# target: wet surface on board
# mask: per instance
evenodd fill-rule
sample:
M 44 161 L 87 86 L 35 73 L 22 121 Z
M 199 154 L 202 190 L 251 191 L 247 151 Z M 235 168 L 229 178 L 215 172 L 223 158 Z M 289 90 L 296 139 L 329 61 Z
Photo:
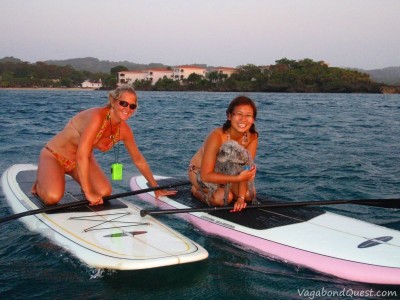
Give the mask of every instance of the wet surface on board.
M 30 170 L 28 171 L 22 171 L 18 173 L 17 177 L 17 181 L 19 185 L 22 190 L 37 207 L 39 209 L 48 207 L 43 202 L 38 196 L 31 193 L 31 189 L 34 181 L 36 177 L 36 170 Z M 57 210 L 53 212 L 46 212 L 49 214 L 57 213 L 74 212 L 85 212 L 102 211 L 106 210 L 115 209 L 126 208 L 127 206 L 118 199 L 114 199 L 106 202 L 102 205 L 94 206 L 83 205 L 81 206 Z M 69 176 L 66 176 L 66 181 L 65 192 L 64 196 L 61 200 L 57 205 L 67 204 L 85 200 L 85 197 L 81 190 L 80 185 L 76 182 Z
M 287 207 L 283 208 L 269 208 L 247 209 L 242 210 L 241 212 L 233 213 L 227 210 L 225 211 L 217 211 L 208 213 L 211 215 L 237 224 L 258 230 L 262 230 L 282 226 L 304 222 L 316 217 L 325 213 L 322 209 L 309 207 L 305 208 L 299 207 Z M 181 186 L 179 187 L 173 188 L 179 192 L 175 195 L 167 197 L 192 208 L 205 208 L 208 206 L 194 197 L 191 193 L 191 186 Z M 177 181 L 177 178 L 167 178 L 169 179 L 158 180 L 160 185 L 165 185 L 172 184 Z M 262 204 L 275 203 L 279 201 L 273 200 L 264 200 L 256 199 Z

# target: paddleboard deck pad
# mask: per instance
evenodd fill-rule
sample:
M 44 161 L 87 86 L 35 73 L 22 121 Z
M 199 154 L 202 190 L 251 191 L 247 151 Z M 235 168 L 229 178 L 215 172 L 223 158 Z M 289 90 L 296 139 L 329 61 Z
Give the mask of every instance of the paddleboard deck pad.
M 153 268 L 199 261 L 208 258 L 208 252 L 199 245 L 150 216 L 140 217 L 140 208 L 121 199 L 114 199 L 106 202 L 104 205 L 92 206 L 87 205 L 28 216 L 19 219 L 29 229 L 40 233 L 68 251 L 90 267 L 110 269 L 131 270 Z M 36 176 L 37 166 L 28 164 L 11 165 L 2 175 L 2 190 L 14 214 L 46 207 L 41 200 L 31 193 L 31 188 Z M 63 204 L 85 200 L 79 185 L 70 177 L 66 175 L 66 190 L 65 195 L 59 204 Z
M 232 213 L 228 211 L 198 212 L 185 213 L 176 215 L 184 218 L 207 234 L 218 236 L 240 245 L 262 255 L 344 279 L 353 281 L 377 284 L 400 284 L 400 231 L 391 229 L 337 214 L 331 213 L 315 207 L 291 208 L 287 207 L 268 209 L 246 209 L 238 213 Z M 160 208 L 169 209 L 182 209 L 207 207 L 202 202 L 192 196 L 190 192 L 190 186 L 176 188 L 179 192 L 174 196 L 163 197 L 158 201 L 154 201 L 154 192 L 137 195 L 142 199 L 151 203 L 157 203 Z M 130 184 L 132 190 L 147 188 L 147 182 L 143 176 L 136 176 L 131 178 Z M 156 176 L 157 181 L 161 185 L 176 182 L 180 179 L 175 178 Z

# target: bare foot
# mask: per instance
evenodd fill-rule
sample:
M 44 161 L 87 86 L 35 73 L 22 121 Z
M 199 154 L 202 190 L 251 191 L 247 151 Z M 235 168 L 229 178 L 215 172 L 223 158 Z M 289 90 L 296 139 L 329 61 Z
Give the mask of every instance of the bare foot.
M 33 194 L 37 194 L 36 185 L 37 187 L 37 182 L 36 180 L 31 189 L 31 193 Z

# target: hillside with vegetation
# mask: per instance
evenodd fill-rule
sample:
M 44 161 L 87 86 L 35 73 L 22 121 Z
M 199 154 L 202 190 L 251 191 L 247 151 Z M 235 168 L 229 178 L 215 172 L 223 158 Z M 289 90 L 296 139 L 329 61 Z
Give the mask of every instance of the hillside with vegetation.
M 284 58 L 269 66 L 257 66 L 250 64 L 237 67 L 235 72 L 230 76 L 211 71 L 204 77 L 194 73 L 180 82 L 167 78 L 162 79 L 154 84 L 145 80 L 132 83 L 137 90 L 183 91 L 257 92 L 271 92 L 328 93 L 380 93 L 384 91 L 398 92 L 397 88 L 388 87 L 384 84 L 377 83 L 371 80 L 369 75 L 360 71 L 334 67 L 329 67 L 325 62 L 306 59 L 297 61 Z M 127 66 L 121 65 L 114 66 L 107 72 L 94 72 L 87 70 L 77 69 L 70 65 L 62 65 L 49 64 L 44 62 L 28 63 L 12 57 L 0 59 L 0 87 L 6 88 L 11 87 L 21 88 L 36 87 L 80 87 L 84 80 L 102 81 L 104 89 L 114 89 L 117 83 L 117 72 L 132 69 Z M 148 65 L 140 65 L 143 69 L 155 67 Z
M 11 87 L 19 88 L 38 87 L 73 87 L 80 86 L 83 81 L 87 79 L 97 79 L 102 78 L 105 74 L 98 74 L 86 71 L 78 71 L 69 65 L 63 66 L 50 65 L 43 62 L 30 63 L 21 61 L 21 60 L 11 57 L 7 57 L 0 60 L 0 87 L 4 88 Z
M 160 63 L 140 64 L 130 62 L 126 61 L 115 62 L 104 60 L 100 60 L 96 58 L 90 57 L 84 58 L 78 58 L 63 60 L 48 60 L 43 62 L 50 65 L 65 66 L 70 66 L 79 71 L 88 71 L 94 73 L 109 73 L 112 68 L 119 66 L 123 66 L 130 70 L 139 70 L 151 68 L 165 68 L 168 67 Z
M 219 88 L 240 91 L 277 92 L 300 92 L 311 93 L 315 92 L 330 93 L 351 93 L 355 92 L 368 93 L 380 93 L 380 86 L 371 80 L 367 74 L 356 71 L 333 67 L 330 67 L 325 63 L 321 61 L 316 62 L 310 59 L 306 59 L 297 61 L 284 58 L 276 61 L 276 64 L 263 68 L 257 67 L 253 65 L 240 66 L 235 73 L 225 81 L 218 85 Z
M 140 70 L 152 68 L 164 68 L 169 67 L 161 63 L 139 64 L 126 61 L 112 62 L 114 61 L 101 60 L 91 57 L 84 58 L 78 58 L 63 60 L 50 60 L 44 61 L 44 63 L 62 66 L 70 65 L 75 69 L 81 71 L 88 71 L 94 73 L 108 73 L 113 68 L 117 66 L 125 66 L 129 70 Z M 391 85 L 400 85 L 400 66 L 398 67 L 389 67 L 381 69 L 364 70 L 362 69 L 353 69 L 359 72 L 369 74 L 371 79 L 376 82 Z M 207 67 L 207 64 L 193 64 L 200 67 Z
M 368 70 L 364 72 L 368 74 L 369 74 L 372 80 L 377 81 L 375 82 L 381 83 L 400 86 L 400 67 L 386 67 L 388 68 Z

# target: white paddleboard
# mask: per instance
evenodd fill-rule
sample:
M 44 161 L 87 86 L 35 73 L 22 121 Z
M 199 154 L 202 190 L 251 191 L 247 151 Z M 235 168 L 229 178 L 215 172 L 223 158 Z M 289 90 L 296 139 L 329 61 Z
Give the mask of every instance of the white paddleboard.
M 198 244 L 185 237 L 178 232 L 149 216 L 141 217 L 139 207 L 120 199 L 109 200 L 105 205 L 92 207 L 88 205 L 59 212 L 38 214 L 24 217 L 20 219 L 30 230 L 41 233 L 91 267 L 124 270 L 145 269 L 194 262 L 208 258 L 208 252 Z M 30 193 L 31 188 L 36 176 L 37 166 L 28 164 L 18 164 L 10 167 L 2 174 L 2 190 L 14 214 L 45 207 L 41 200 Z M 66 193 L 60 204 L 84 200 L 80 186 L 67 175 L 66 180 Z
M 198 212 L 179 214 L 206 233 L 224 238 L 253 250 L 260 254 L 341 278 L 353 281 L 380 284 L 400 285 L 400 232 L 392 229 L 310 207 L 304 208 L 261 209 L 247 209 L 239 213 L 231 213 L 227 211 L 217 211 L 210 213 Z M 161 208 L 172 209 L 180 209 L 206 206 L 190 195 L 190 187 L 178 189 L 178 195 L 171 197 L 163 197 L 157 202 Z M 142 176 L 132 177 L 130 184 L 132 190 L 141 189 L 147 187 L 146 179 Z M 144 200 L 154 203 L 154 193 L 150 192 L 138 196 Z M 163 184 L 174 181 L 174 179 L 157 176 L 157 181 Z

